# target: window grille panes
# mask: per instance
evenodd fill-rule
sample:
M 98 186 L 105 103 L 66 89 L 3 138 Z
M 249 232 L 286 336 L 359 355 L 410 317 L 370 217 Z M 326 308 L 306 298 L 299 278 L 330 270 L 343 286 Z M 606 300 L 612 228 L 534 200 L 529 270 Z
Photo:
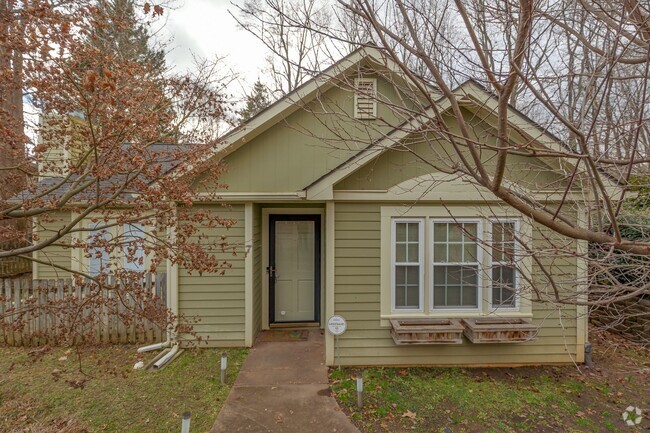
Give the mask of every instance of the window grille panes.
M 124 237 L 125 241 L 124 250 L 125 259 L 124 260 L 124 268 L 127 270 L 137 272 L 144 272 L 145 268 L 145 255 L 143 247 L 143 240 L 145 236 L 143 225 L 134 223 L 124 225 Z
M 420 309 L 421 279 L 421 255 L 420 222 L 395 222 L 394 256 L 395 260 L 393 272 L 394 284 L 395 309 Z
M 491 303 L 493 307 L 502 307 L 511 308 L 516 306 L 516 298 L 517 276 L 515 259 L 516 245 L 516 226 L 514 222 L 492 222 L 491 284 Z
M 462 222 L 433 222 L 433 306 L 440 309 L 449 308 L 453 309 L 464 308 L 478 308 L 479 304 L 478 293 L 479 281 L 479 247 L 477 243 L 478 223 L 474 222 Z
M 98 275 L 102 273 L 108 273 L 110 266 L 110 255 L 106 248 L 106 243 L 110 242 L 111 236 L 107 229 L 102 229 L 98 230 L 90 230 L 88 238 L 88 242 L 90 246 L 88 249 L 89 260 L 88 261 L 88 273 L 91 275 Z

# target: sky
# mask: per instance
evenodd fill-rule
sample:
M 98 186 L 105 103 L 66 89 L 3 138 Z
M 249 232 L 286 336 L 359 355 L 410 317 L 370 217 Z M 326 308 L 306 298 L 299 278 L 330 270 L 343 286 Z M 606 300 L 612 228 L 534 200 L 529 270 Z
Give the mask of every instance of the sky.
M 261 74 L 267 52 L 263 44 L 252 35 L 239 27 L 229 11 L 237 15 L 236 4 L 243 4 L 243 0 L 180 0 L 175 8 L 167 11 L 166 22 L 160 34 L 161 39 L 171 39 L 167 59 L 168 65 L 182 71 L 193 66 L 193 54 L 205 58 L 226 57 L 226 64 L 240 75 L 240 79 L 231 86 L 232 93 L 244 94 Z

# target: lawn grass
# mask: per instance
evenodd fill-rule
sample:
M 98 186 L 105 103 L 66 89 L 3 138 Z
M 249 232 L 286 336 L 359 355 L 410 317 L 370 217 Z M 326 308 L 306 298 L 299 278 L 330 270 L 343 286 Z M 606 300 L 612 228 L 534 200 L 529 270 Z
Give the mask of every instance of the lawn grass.
M 572 381 L 560 385 L 546 374 L 536 378 L 523 379 L 518 373 L 509 381 L 491 379 L 489 372 L 450 368 L 412 368 L 406 369 L 384 368 L 370 368 L 364 370 L 367 409 L 358 411 L 353 407 L 356 401 L 356 386 L 351 377 L 351 372 L 345 369 L 332 371 L 331 377 L 334 382 L 334 391 L 344 406 L 354 411 L 351 416 L 365 427 L 384 424 L 385 431 L 394 431 L 388 427 L 421 432 L 444 431 L 444 427 L 450 427 L 454 431 L 539 431 L 540 422 L 549 427 L 557 426 L 566 415 L 575 415 L 580 409 L 569 395 L 580 391 L 581 385 Z M 441 428 L 429 430 L 437 425 Z
M 598 360 L 602 366 L 584 373 L 571 366 L 479 369 L 465 368 L 364 368 L 364 409 L 357 409 L 356 368 L 331 369 L 330 376 L 332 390 L 340 405 L 362 432 L 451 432 L 455 433 L 548 432 L 641 432 L 650 422 L 646 419 L 637 430 L 625 425 L 621 417 L 623 410 L 631 404 L 646 409 L 650 400 L 648 358 L 648 350 L 633 350 L 622 356 L 609 352 L 606 358 Z
M 0 348 L 0 431 L 41 432 L 180 432 L 182 413 L 190 410 L 192 431 L 203 432 L 210 429 L 230 390 L 230 385 L 220 385 L 220 351 L 205 349 L 186 350 L 182 355 L 160 371 L 134 371 L 133 366 L 143 355 L 137 356 L 135 346 L 112 346 L 94 349 L 82 354 L 80 370 L 77 356 L 73 350 L 55 349 L 36 362 L 28 354 L 28 350 L 20 348 Z M 229 384 L 233 382 L 247 353 L 246 349 L 228 349 Z M 148 359 L 155 355 L 148 354 Z

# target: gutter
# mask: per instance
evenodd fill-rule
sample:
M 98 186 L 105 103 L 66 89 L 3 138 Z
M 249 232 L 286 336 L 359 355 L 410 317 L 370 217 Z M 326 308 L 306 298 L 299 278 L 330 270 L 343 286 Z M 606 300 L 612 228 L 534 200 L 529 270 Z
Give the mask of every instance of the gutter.
M 298 201 L 305 200 L 306 196 L 306 191 L 288 192 L 238 192 L 224 191 L 226 192 L 204 193 L 197 193 L 192 196 L 192 199 L 203 203 L 216 202 L 222 202 L 243 201 L 247 202 L 252 201 Z

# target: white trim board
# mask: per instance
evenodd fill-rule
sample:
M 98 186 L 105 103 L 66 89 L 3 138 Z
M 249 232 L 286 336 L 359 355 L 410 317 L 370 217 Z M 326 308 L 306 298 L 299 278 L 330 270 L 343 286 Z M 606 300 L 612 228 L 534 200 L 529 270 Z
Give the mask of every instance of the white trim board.
M 197 202 L 204 203 L 220 203 L 239 202 L 243 201 L 247 202 L 252 201 L 256 202 L 283 201 L 304 201 L 306 196 L 305 191 L 289 192 L 244 192 L 224 191 L 222 192 L 208 193 L 200 192 L 193 194 L 192 199 Z
M 254 338 L 254 331 L 253 327 L 254 319 L 253 281 L 255 273 L 253 255 L 254 257 L 253 244 L 253 202 L 246 202 L 244 212 L 244 227 L 245 259 L 245 273 L 244 277 L 245 283 L 245 343 L 246 347 L 252 347 Z
M 326 202 L 325 245 L 326 250 L 325 257 L 325 280 L 326 284 L 325 291 L 325 313 L 322 319 L 324 323 L 330 317 L 335 314 L 335 203 L 332 201 Z M 335 339 L 333 335 L 326 331 L 325 341 L 326 365 L 331 366 L 335 365 Z

